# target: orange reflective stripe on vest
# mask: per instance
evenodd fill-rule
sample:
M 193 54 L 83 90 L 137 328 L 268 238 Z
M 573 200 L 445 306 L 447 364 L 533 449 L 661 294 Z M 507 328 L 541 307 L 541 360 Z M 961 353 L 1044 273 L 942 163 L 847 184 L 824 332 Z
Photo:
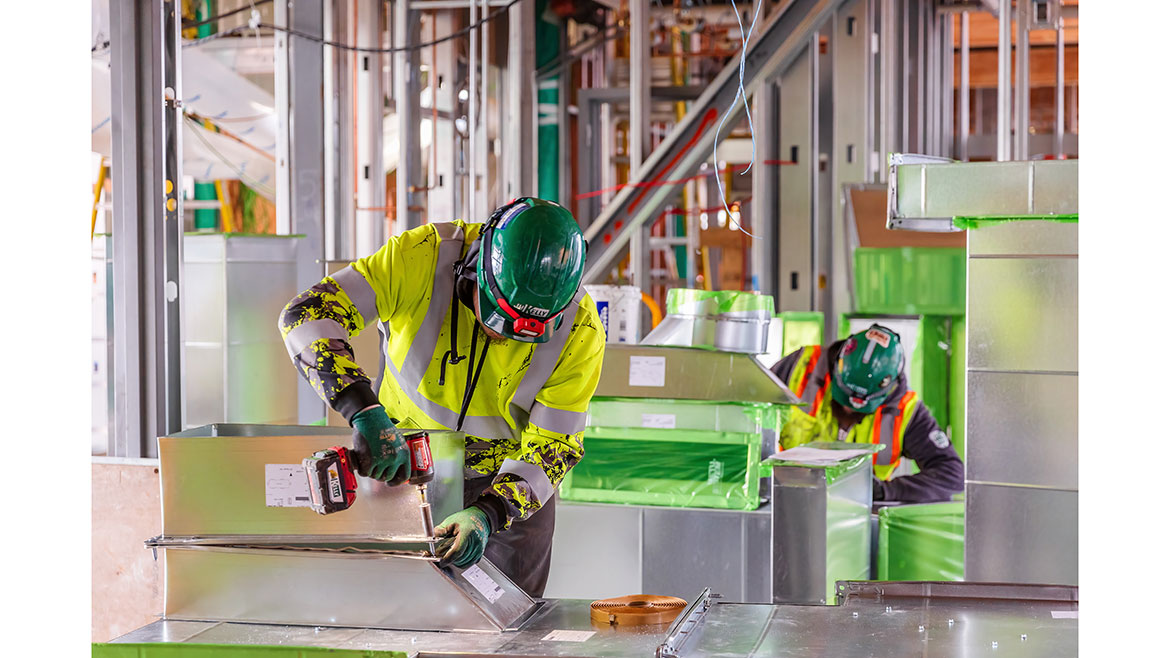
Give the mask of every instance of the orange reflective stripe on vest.
M 800 389 L 794 392 L 797 397 L 802 396 L 810 378 L 812 373 L 816 366 L 821 354 L 821 345 L 809 347 L 810 355 L 806 364 L 804 372 L 798 387 Z

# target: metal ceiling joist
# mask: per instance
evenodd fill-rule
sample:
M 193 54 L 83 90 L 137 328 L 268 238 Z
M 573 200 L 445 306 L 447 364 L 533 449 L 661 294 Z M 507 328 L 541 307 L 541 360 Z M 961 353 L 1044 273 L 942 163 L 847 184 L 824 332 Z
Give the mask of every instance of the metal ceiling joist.
M 941 232 L 956 231 L 954 218 L 1053 218 L 1078 214 L 1078 160 L 1047 160 L 991 162 L 954 162 L 944 158 L 907 154 L 891 154 L 890 159 L 887 228 L 894 229 Z
M 588 256 L 585 277 L 587 284 L 602 281 L 621 255 L 633 232 L 659 213 L 677 192 L 680 184 L 670 183 L 693 173 L 710 156 L 717 126 L 723 113 L 727 112 L 736 96 L 738 86 L 739 58 L 732 59 L 682 120 L 638 170 L 629 183 L 602 211 L 585 232 L 591 246 Z M 744 67 L 744 87 L 749 98 L 762 83 L 781 72 L 809 44 L 809 40 L 831 14 L 845 0 L 793 0 L 786 7 L 770 16 L 758 30 L 759 38 L 747 48 Z M 740 102 L 727 118 L 721 138 L 743 117 L 743 106 Z

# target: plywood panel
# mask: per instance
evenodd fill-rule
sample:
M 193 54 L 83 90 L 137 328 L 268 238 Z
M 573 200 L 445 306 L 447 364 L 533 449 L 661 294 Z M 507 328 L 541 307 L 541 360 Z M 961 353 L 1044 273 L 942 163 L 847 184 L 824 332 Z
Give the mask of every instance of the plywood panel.
M 983 88 L 995 88 L 998 83 L 998 55 L 995 49 L 971 50 L 970 57 L 970 80 L 969 84 L 972 89 Z M 1031 88 L 1056 86 L 1056 50 L 1051 47 L 1032 47 L 1029 52 L 1029 84 Z M 1079 49 L 1074 45 L 1065 48 L 1065 85 L 1074 85 L 1079 83 Z M 954 64 L 957 77 L 960 66 L 960 55 L 956 51 Z M 1015 80 L 1015 70 L 1016 58 L 1013 50 L 1012 61 L 1012 79 Z
M 162 562 L 154 560 L 152 552 L 144 548 L 143 541 L 161 533 L 160 488 L 156 460 L 125 460 L 120 463 L 93 463 L 91 476 L 92 496 L 92 604 L 91 639 L 95 642 L 105 642 L 154 621 L 162 609 Z
M 966 246 L 966 232 L 940 233 L 889 230 L 885 227 L 887 211 L 887 191 L 885 186 L 879 187 L 855 188 L 849 190 L 856 224 L 861 247 L 957 247 L 962 248 Z

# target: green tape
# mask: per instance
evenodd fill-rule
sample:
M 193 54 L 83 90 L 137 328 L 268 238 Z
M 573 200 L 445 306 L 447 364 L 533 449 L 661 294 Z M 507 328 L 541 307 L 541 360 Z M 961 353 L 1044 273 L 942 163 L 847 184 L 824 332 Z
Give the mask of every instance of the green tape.
M 955 228 L 962 230 L 971 230 L 1013 222 L 1024 221 L 1047 221 L 1061 223 L 1078 223 L 1079 215 L 1075 214 L 1070 215 L 1016 216 L 954 217 L 952 223 Z
M 331 658 L 409 658 L 409 654 L 402 651 L 360 650 L 287 646 L 181 643 L 95 643 L 91 645 L 92 658 L 223 658 L 245 655 L 251 658 L 314 658 L 324 656 Z

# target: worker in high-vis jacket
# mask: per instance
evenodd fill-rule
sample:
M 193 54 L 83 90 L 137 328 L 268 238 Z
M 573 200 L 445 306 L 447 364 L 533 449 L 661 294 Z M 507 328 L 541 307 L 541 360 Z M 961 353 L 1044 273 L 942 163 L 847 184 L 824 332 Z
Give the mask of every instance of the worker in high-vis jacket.
M 781 448 L 787 449 L 813 441 L 842 441 L 885 445 L 874 457 L 873 499 L 917 503 L 950 500 L 953 494 L 962 491 L 964 484 L 963 464 L 950 441 L 929 410 L 909 388 L 904 370 L 905 357 L 898 333 L 875 323 L 867 329 L 826 346 L 807 346 L 791 353 L 774 365 L 772 370 L 806 406 L 794 409 L 780 433 Z M 916 474 L 891 477 L 903 458 L 913 459 L 919 470 Z
M 358 473 L 396 485 L 408 478 L 409 460 L 401 431 L 407 429 L 446 429 L 466 432 L 464 509 L 444 520 L 435 530 L 441 562 L 467 568 L 486 554 L 501 571 L 532 596 L 542 596 L 548 576 L 554 520 L 554 490 L 581 457 L 587 407 L 600 377 L 605 337 L 594 302 L 581 287 L 587 245 L 578 224 L 569 212 L 553 202 L 523 197 L 496 210 L 486 224 L 458 221 L 423 225 L 390 239 L 379 251 L 322 280 L 288 302 L 278 322 L 292 360 L 320 396 L 355 428 L 355 442 L 366 442 L 369 459 L 358 458 Z M 385 368 L 378 394 L 356 361 L 349 340 L 375 323 L 382 333 Z

